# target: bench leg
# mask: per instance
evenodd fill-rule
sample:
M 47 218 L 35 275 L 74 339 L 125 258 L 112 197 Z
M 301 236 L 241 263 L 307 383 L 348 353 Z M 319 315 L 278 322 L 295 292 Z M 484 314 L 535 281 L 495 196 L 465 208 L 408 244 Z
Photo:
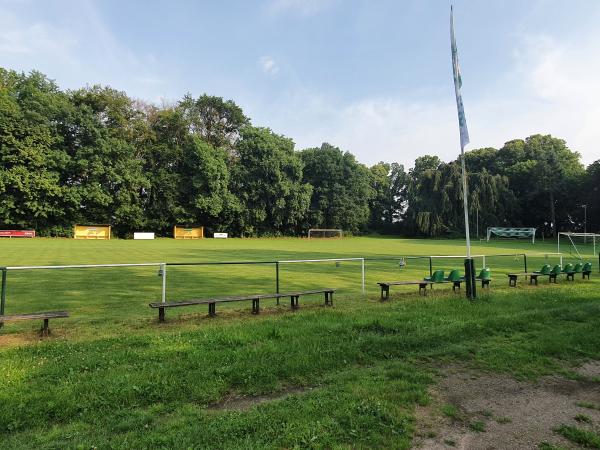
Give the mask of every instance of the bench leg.
M 419 295 L 426 296 L 427 294 L 427 285 L 426 283 L 424 284 L 419 284 Z
M 515 276 L 509 276 L 509 286 L 512 287 L 516 287 L 517 281 L 517 277 Z
M 209 312 L 209 316 L 211 317 L 215 317 L 216 315 L 216 303 L 210 303 L 208 304 Z
M 456 292 L 456 289 L 457 287 L 460 292 L 461 287 L 461 283 L 459 282 L 454 282 L 453 285 L 453 291 Z
M 40 334 L 42 337 L 46 337 L 49 336 L 50 332 L 49 327 L 49 319 L 47 318 L 43 320 L 43 326 L 41 330 L 40 329 Z
M 389 286 L 381 285 L 381 300 L 384 300 L 389 298 Z
M 253 299 L 252 302 L 252 313 L 255 314 L 259 314 L 259 299 Z
M 291 308 L 295 310 L 296 309 L 298 309 L 298 300 L 299 296 L 291 296 Z
M 325 306 L 333 306 L 333 292 L 325 292 Z
M 159 308 L 159 322 L 165 322 L 165 308 Z

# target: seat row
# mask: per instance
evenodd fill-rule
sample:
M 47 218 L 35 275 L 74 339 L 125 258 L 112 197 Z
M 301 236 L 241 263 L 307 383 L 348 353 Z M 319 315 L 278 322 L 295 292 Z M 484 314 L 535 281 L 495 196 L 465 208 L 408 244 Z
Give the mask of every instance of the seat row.
M 538 277 L 548 276 L 549 282 L 557 283 L 558 277 L 561 275 L 565 275 L 567 280 L 574 281 L 575 275 L 580 274 L 582 275 L 582 279 L 589 278 L 592 271 L 592 265 L 590 262 L 584 263 L 580 262 L 575 264 L 569 263 L 563 267 L 559 264 L 558 264 L 551 268 L 551 266 L 547 264 L 543 265 L 539 271 L 528 272 L 508 273 L 509 282 L 509 286 L 515 287 L 517 283 L 517 278 L 522 277 L 529 278 L 529 284 L 538 284 Z

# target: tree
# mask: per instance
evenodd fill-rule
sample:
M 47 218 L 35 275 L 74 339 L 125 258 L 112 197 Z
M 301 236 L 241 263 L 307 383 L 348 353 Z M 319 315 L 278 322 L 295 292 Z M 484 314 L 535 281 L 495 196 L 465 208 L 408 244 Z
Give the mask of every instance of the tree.
M 309 211 L 305 228 L 339 228 L 352 233 L 365 230 L 370 217 L 369 202 L 373 197 L 374 193 L 370 183 L 369 170 L 363 165 L 358 163 L 353 155 L 325 143 L 319 148 L 304 149 L 300 154 L 305 165 L 304 172 L 304 181 L 311 184 L 313 188 Z
M 389 164 L 381 162 L 369 168 L 373 196 L 369 203 L 370 216 L 369 225 L 370 230 L 385 232 L 389 232 L 396 231 L 402 219 L 402 216 L 406 208 L 407 175 L 404 170 L 404 166 L 395 163 Z
M 237 223 L 237 230 L 241 235 L 288 234 L 297 233 L 305 216 L 309 203 L 312 190 L 310 185 L 303 181 L 303 164 L 299 156 L 294 150 L 294 144 L 291 139 L 275 134 L 270 129 L 247 126 L 241 129 L 241 138 L 236 147 L 238 156 L 233 166 L 233 190 L 242 205 Z
M 138 132 L 144 121 L 144 116 L 125 93 L 109 88 L 95 86 L 70 92 L 69 97 L 73 107 L 64 131 L 64 143 L 70 157 L 70 162 L 65 168 L 66 183 L 79 206 L 72 211 L 75 222 L 112 224 L 117 234 L 123 235 L 143 226 L 145 221 L 142 199 L 143 190 L 149 188 L 149 182 L 143 170 L 143 155 L 138 143 Z
M 4 226 L 36 229 L 41 235 L 54 233 L 63 234 L 65 230 L 69 208 L 73 206 L 68 201 L 68 188 L 63 185 L 61 173 L 64 166 L 69 163 L 69 156 L 65 150 L 59 130 L 66 110 L 69 106 L 66 96 L 58 90 L 57 86 L 42 74 L 34 71 L 27 75 L 0 69 L 0 223 Z
M 189 93 L 179 102 L 178 107 L 188 124 L 191 133 L 200 137 L 206 142 L 216 148 L 223 148 L 231 152 L 234 150 L 236 144 L 240 137 L 240 132 L 242 128 L 250 123 L 249 119 L 244 115 L 242 109 L 231 100 L 224 101 L 221 97 L 211 96 L 204 94 L 197 99 L 193 99 Z
M 224 150 L 214 148 L 208 143 L 195 136 L 190 136 L 184 147 L 181 175 L 181 182 L 179 189 L 181 208 L 180 213 L 176 215 L 176 223 L 194 223 L 204 225 L 216 230 L 226 230 L 228 224 L 226 218 L 231 209 L 238 210 L 237 200 L 230 191 L 229 174 L 227 167 L 227 156 Z
M 540 225 L 548 219 L 553 226 L 551 231 L 554 236 L 561 227 L 561 222 L 565 222 L 569 211 L 573 209 L 573 200 L 571 195 L 563 195 L 579 183 L 584 175 L 584 169 L 580 161 L 580 155 L 576 152 L 572 152 L 566 145 L 565 141 L 548 135 L 533 135 L 522 141 L 512 141 L 508 143 L 498 152 L 503 160 L 501 165 L 509 178 L 511 187 L 520 200 L 524 211 L 528 211 L 530 219 Z M 546 210 L 539 210 L 540 203 L 548 206 Z M 561 214 L 557 215 L 557 206 Z

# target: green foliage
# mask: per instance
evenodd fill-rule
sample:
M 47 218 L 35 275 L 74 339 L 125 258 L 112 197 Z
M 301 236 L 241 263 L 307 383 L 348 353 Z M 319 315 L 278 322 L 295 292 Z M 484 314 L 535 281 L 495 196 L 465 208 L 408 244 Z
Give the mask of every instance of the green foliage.
M 236 149 L 238 156 L 233 167 L 233 189 L 242 206 L 236 227 L 241 235 L 251 235 L 272 233 L 283 234 L 294 234 L 301 230 L 301 223 L 309 204 L 312 186 L 303 181 L 303 162 L 294 149 L 293 140 L 275 134 L 268 129 L 247 126 L 241 130 L 241 138 Z
M 564 425 L 564 424 L 555 430 L 555 431 L 570 441 L 579 445 L 585 448 L 589 448 L 600 449 L 600 436 L 596 433 L 592 431 L 585 430 L 574 426 Z
M 233 101 L 205 94 L 195 99 L 189 94 L 173 105 L 149 106 L 109 87 L 95 86 L 64 92 L 39 72 L 24 74 L 0 68 L 0 228 L 35 228 L 39 235 L 70 235 L 74 223 L 110 223 L 116 236 L 129 236 L 133 231 L 145 229 L 169 236 L 174 223 L 206 225 L 209 231 L 225 230 L 237 235 L 304 235 L 309 228 L 340 228 L 349 233 L 367 232 L 435 236 L 461 236 L 464 231 L 462 176 L 460 161 L 443 162 L 436 156 L 419 156 L 408 173 L 400 163 L 381 162 L 369 168 L 357 162 L 353 155 L 329 144 L 296 152 L 292 140 L 266 129 L 250 126 L 250 120 Z M 466 152 L 471 228 L 477 220 L 482 231 L 488 226 L 534 226 L 550 235 L 558 230 L 597 231 L 600 224 L 600 161 L 584 169 L 578 153 L 570 150 L 564 141 L 545 134 L 508 141 L 501 149 L 484 148 Z M 587 226 L 583 225 L 586 204 Z
M 308 228 L 339 228 L 351 233 L 365 230 L 370 216 L 369 203 L 374 196 L 374 191 L 371 184 L 372 176 L 368 169 L 363 165 L 358 163 L 353 155 L 329 144 L 324 143 L 321 147 L 303 150 L 300 154 L 304 165 L 304 181 L 313 186 L 310 208 L 307 215 L 307 222 Z
M 486 431 L 486 427 L 484 422 L 480 421 L 475 421 L 471 423 L 470 423 L 469 427 L 472 431 L 479 432 L 484 432 Z

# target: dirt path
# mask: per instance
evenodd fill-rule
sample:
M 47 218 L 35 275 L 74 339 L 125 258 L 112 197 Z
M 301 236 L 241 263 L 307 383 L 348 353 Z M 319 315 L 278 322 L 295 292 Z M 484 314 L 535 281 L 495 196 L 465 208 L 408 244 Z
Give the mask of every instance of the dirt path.
M 587 378 L 582 381 L 569 380 L 559 377 L 547 377 L 535 383 L 516 380 L 508 376 L 493 374 L 480 374 L 463 369 L 453 368 L 444 370 L 437 385 L 431 392 L 433 400 L 429 406 L 417 409 L 417 435 L 414 441 L 414 447 L 424 449 L 538 449 L 542 441 L 565 448 L 579 448 L 552 431 L 563 423 L 598 432 L 600 425 L 600 362 L 592 362 L 580 367 L 579 374 Z M 589 422 L 582 420 L 581 414 L 588 417 Z M 579 415 L 579 420 L 574 419 Z

